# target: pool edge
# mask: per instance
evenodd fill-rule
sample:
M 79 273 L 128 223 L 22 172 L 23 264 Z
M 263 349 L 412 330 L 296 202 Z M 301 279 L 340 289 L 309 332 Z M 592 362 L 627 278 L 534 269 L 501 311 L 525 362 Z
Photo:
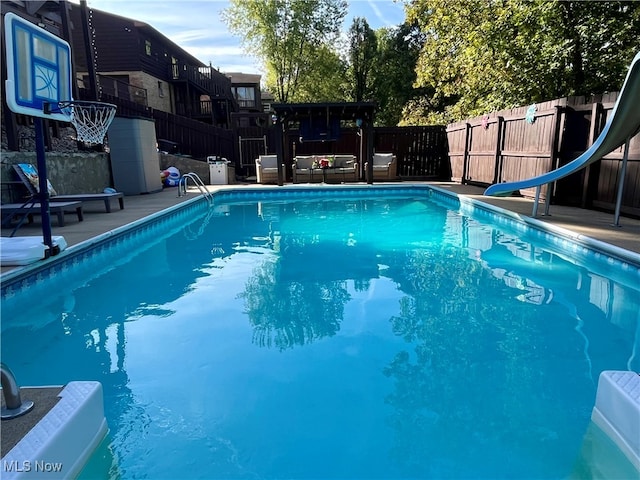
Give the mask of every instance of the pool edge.
M 640 279 L 640 254 L 546 222 L 510 211 L 433 185 L 403 182 L 396 184 L 357 184 L 349 185 L 287 184 L 280 187 L 267 189 L 256 186 L 239 186 L 211 192 L 214 200 L 241 198 L 245 201 L 252 200 L 267 199 L 284 194 L 307 193 L 311 191 L 322 192 L 332 192 L 341 196 L 348 195 L 348 191 L 361 191 L 394 190 L 402 192 L 428 192 L 429 197 L 435 193 L 450 201 L 457 202 L 463 213 L 469 213 L 470 209 L 504 217 L 523 226 L 569 241 L 589 250 L 606 256 L 611 260 L 620 262 L 623 268 L 634 267 Z M 200 195 L 187 201 L 162 210 L 69 247 L 59 255 L 36 263 L 12 270 L 0 275 L 0 296 L 4 297 L 6 288 L 10 288 L 21 281 L 26 285 L 29 279 L 40 276 L 49 269 L 53 269 L 73 258 L 94 250 L 110 241 L 135 230 L 135 227 L 147 225 L 174 212 L 180 212 L 196 204 L 207 205 L 205 197 Z

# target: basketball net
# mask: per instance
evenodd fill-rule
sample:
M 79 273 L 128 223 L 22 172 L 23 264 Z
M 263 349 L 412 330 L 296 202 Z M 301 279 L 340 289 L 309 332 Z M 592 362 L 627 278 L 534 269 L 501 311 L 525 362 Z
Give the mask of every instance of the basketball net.
M 116 106 L 108 103 L 83 101 L 74 101 L 65 106 L 70 107 L 70 120 L 76 131 L 76 140 L 89 144 L 102 144 L 108 128 L 114 118 L 116 111 Z

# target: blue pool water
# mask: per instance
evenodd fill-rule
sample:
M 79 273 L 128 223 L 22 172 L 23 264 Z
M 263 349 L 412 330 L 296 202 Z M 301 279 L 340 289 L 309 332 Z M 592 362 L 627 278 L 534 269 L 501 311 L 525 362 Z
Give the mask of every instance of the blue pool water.
M 393 194 L 358 192 L 328 198 L 317 190 L 284 198 L 276 194 L 220 195 L 211 210 L 202 201 L 143 227 L 22 284 L 2 289 L 2 355 L 23 385 L 63 384 L 72 380 L 99 380 L 103 385 L 109 435 L 81 478 L 342 478 L 566 478 L 582 468 L 582 447 L 595 397 L 598 375 L 603 370 L 640 370 L 638 267 L 621 265 L 582 249 L 570 250 L 544 235 L 499 222 L 488 212 L 471 217 L 442 195 L 396 189 Z

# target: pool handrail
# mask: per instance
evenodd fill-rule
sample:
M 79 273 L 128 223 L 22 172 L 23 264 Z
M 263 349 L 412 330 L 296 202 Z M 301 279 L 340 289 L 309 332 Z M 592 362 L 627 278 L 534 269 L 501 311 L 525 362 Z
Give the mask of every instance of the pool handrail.
M 532 217 L 536 216 L 541 187 L 554 182 L 571 174 L 599 160 L 605 155 L 624 144 L 625 146 L 619 184 L 614 225 L 618 226 L 620 207 L 630 139 L 640 130 L 640 66 L 640 51 L 633 59 L 621 90 L 611 114 L 599 136 L 585 152 L 569 163 L 549 172 L 523 180 L 493 184 L 484 191 L 484 196 L 509 196 L 515 191 L 536 186 L 536 193 L 533 208 Z M 545 213 L 547 215 L 551 195 L 547 194 Z
M 30 411 L 34 406 L 34 401 L 22 401 L 20 393 L 20 388 L 16 381 L 15 376 L 9 367 L 4 363 L 0 362 L 0 383 L 2 387 L 2 393 L 4 397 L 6 407 L 3 407 L 1 411 L 1 416 L 2 420 L 8 420 L 22 415 Z
M 213 202 L 213 196 L 211 192 L 206 188 L 206 186 L 200 177 L 194 172 L 190 172 L 183 175 L 180 179 L 178 183 L 178 197 L 182 196 L 187 194 L 187 180 L 191 179 L 194 184 L 199 190 L 207 200 L 207 201 L 211 206 Z

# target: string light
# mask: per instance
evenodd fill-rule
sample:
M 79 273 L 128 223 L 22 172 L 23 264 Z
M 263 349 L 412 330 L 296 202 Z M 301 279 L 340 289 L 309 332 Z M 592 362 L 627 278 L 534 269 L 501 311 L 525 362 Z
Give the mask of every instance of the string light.
M 97 100 L 100 100 L 102 96 L 102 88 L 99 77 L 98 70 L 98 53 L 96 41 L 95 29 L 93 25 L 93 9 L 89 8 L 88 26 L 91 33 L 91 50 L 93 62 L 95 77 L 95 84 L 97 92 Z

